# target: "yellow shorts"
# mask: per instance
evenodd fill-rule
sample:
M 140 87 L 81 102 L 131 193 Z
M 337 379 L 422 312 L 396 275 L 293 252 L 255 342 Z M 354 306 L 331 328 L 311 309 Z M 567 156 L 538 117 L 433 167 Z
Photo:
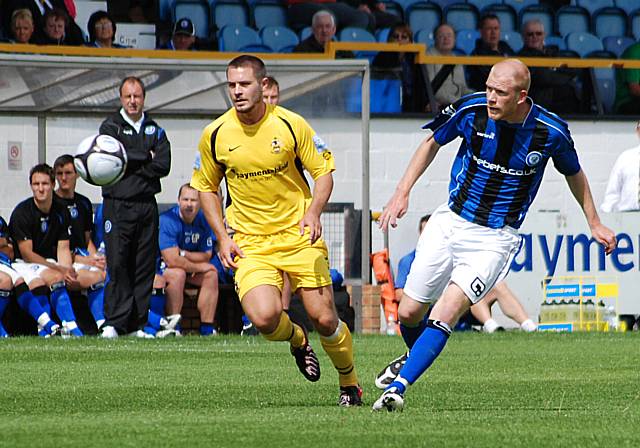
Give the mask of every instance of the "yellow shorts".
M 326 286 L 332 283 L 329 270 L 328 251 L 325 243 L 321 238 L 312 245 L 310 243 L 308 229 L 303 236 L 299 234 L 299 228 L 295 226 L 272 235 L 251 235 L 236 233 L 233 238 L 244 254 L 245 258 L 236 258 L 238 267 L 235 273 L 236 290 L 240 299 L 252 288 L 262 285 L 272 285 L 282 289 L 283 284 L 282 272 L 289 274 L 292 292 L 301 287 L 313 288 Z

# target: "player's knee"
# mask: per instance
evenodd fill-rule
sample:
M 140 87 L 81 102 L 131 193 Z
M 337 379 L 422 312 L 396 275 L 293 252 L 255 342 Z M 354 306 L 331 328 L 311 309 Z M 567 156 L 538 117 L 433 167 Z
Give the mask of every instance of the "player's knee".
M 175 283 L 184 284 L 186 280 L 186 273 L 183 269 L 177 268 L 169 268 L 165 270 L 164 276 L 167 283 L 170 284 Z
M 55 284 L 64 283 L 64 275 L 61 273 L 57 271 L 52 270 L 48 270 L 47 277 L 47 282 L 49 286 L 53 286 Z
M 411 307 L 407 306 L 402 307 L 402 301 L 398 309 L 398 316 L 401 323 L 408 324 L 415 324 L 419 323 L 422 319 L 424 314 L 420 308 L 412 306 Z
M 326 312 L 314 318 L 311 318 L 313 325 L 320 334 L 324 335 L 328 335 L 332 334 L 336 330 L 338 323 L 338 317 L 334 313 Z
M 46 286 L 45 282 L 42 279 L 38 278 L 34 278 L 28 285 L 29 289 L 32 291 L 33 291 L 38 288 L 45 287 L 47 287 Z
M 10 276 L 6 274 L 2 273 L 0 273 L 0 289 L 8 290 L 12 288 L 12 281 Z
M 250 319 L 259 332 L 263 334 L 269 334 L 274 332 L 278 326 L 280 319 L 280 315 L 275 315 L 271 316 L 255 316 Z

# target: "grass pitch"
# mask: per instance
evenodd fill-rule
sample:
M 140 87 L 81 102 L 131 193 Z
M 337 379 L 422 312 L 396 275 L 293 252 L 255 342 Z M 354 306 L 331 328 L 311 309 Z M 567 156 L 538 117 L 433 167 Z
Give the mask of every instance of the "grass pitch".
M 217 447 L 356 447 L 471 446 L 475 447 L 586 446 L 637 447 L 640 424 L 640 334 L 535 334 L 509 333 L 496 334 L 456 333 L 434 365 L 407 393 L 405 410 L 402 414 L 371 413 L 370 406 L 380 393 L 372 384 L 376 372 L 404 349 L 400 337 L 355 336 L 356 360 L 365 394 L 363 408 L 338 409 L 337 376 L 316 337 L 311 337 L 323 367 L 322 379 L 316 384 L 307 383 L 299 373 L 285 343 L 269 343 L 258 337 L 181 338 L 169 340 L 137 340 L 123 338 L 113 341 L 84 338 L 75 340 L 18 338 L 0 341 L 0 447 L 10 446 Z

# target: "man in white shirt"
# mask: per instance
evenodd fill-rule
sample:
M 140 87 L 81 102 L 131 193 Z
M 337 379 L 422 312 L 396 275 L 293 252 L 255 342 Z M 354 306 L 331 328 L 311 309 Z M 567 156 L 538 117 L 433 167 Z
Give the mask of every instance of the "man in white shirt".
M 635 147 L 628 149 L 619 155 L 611 171 L 604 199 L 601 208 L 603 212 L 610 212 L 633 211 L 640 210 L 640 145 Z M 636 133 L 640 139 L 640 120 L 636 125 Z

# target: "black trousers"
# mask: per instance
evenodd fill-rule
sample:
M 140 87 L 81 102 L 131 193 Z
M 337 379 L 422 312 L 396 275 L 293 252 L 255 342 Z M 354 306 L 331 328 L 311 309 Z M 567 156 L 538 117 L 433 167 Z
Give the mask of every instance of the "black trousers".
M 113 326 L 119 334 L 126 334 L 143 328 L 147 319 L 158 253 L 158 233 L 159 221 L 157 205 L 154 198 L 141 201 L 134 201 L 106 198 L 103 202 L 103 219 L 107 266 L 109 280 L 106 287 L 104 300 L 106 324 Z

